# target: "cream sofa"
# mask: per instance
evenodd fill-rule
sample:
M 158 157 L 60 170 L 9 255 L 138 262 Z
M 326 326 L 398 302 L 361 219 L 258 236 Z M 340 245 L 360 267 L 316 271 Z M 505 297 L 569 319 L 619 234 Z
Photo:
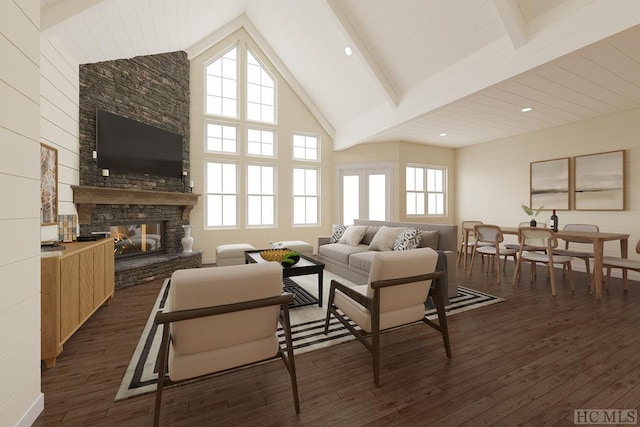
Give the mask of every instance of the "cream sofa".
M 447 293 L 449 297 L 455 296 L 457 292 L 457 268 L 456 261 L 458 229 L 456 225 L 397 222 L 362 220 L 354 220 L 354 225 L 363 225 L 368 227 L 361 242 L 356 246 L 338 243 L 329 243 L 330 236 L 323 236 L 318 238 L 318 259 L 325 264 L 325 269 L 357 284 L 362 285 L 367 283 L 373 257 L 376 251 L 368 249 L 370 244 L 382 226 L 391 227 L 412 227 L 423 231 L 420 247 L 431 247 L 440 252 L 439 269 L 446 269 L 446 279 Z

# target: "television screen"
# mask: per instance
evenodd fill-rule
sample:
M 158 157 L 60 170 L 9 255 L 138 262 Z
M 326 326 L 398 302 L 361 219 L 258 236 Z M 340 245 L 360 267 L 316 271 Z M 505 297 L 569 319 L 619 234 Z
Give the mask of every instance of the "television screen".
M 98 168 L 137 172 L 148 174 L 178 178 L 182 178 L 182 136 L 178 134 L 98 109 L 96 118 L 97 128 L 97 156 Z

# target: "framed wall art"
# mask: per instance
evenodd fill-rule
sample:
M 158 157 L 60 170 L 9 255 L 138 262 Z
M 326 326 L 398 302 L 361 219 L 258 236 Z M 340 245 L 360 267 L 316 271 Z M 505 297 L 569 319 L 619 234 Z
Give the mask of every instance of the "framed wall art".
M 625 202 L 625 150 L 616 151 L 579 156 L 575 157 L 574 181 L 575 185 L 574 200 L 576 210 L 624 210 Z
M 40 171 L 41 185 L 40 189 L 41 197 L 41 224 L 44 225 L 58 224 L 58 153 L 57 149 L 41 143 L 40 150 Z
M 535 209 L 543 208 L 545 210 L 569 210 L 569 158 L 561 158 L 552 160 L 533 162 L 530 163 L 530 208 Z

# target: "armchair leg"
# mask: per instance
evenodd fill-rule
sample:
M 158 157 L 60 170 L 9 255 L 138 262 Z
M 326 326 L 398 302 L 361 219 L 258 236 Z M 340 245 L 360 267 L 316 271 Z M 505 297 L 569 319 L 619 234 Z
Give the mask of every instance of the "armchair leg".
M 380 361 L 381 357 L 380 350 L 380 290 L 376 289 L 374 293 L 373 306 L 371 312 L 371 348 L 373 367 L 373 371 L 374 383 L 376 387 L 380 387 L 379 373 L 380 369 Z
M 281 307 L 284 320 L 283 328 L 285 333 L 286 353 L 286 358 L 281 349 L 281 356 L 286 367 L 289 372 L 296 414 L 300 414 L 299 396 L 297 384 L 297 377 L 295 365 L 295 360 L 293 352 L 292 335 L 291 333 L 290 320 L 288 305 L 282 305 Z
M 439 324 L 436 325 L 425 317 L 423 321 L 441 332 L 447 357 L 452 359 L 452 354 L 450 344 L 445 308 L 444 300 L 443 298 L 439 280 L 435 281 L 436 285 L 429 294 L 433 299 L 437 311 Z
M 327 335 L 330 321 L 331 312 L 333 308 L 333 304 L 335 292 L 335 287 L 334 280 L 332 280 L 330 286 L 327 308 L 325 322 L 325 326 L 324 331 L 325 335 Z
M 169 324 L 163 324 L 163 333 L 161 343 L 161 349 L 159 365 L 158 380 L 157 384 L 153 426 L 156 427 L 159 425 L 159 420 L 161 405 L 161 400 L 167 366 L 167 362 L 169 346 Z

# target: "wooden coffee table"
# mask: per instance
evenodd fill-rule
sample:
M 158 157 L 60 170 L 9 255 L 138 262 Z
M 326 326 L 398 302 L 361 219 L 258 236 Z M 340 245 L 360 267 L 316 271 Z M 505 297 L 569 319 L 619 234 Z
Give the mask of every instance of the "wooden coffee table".
M 283 278 L 287 278 L 306 275 L 317 274 L 318 276 L 318 299 L 313 303 L 317 302 L 319 307 L 322 307 L 323 295 L 323 273 L 325 265 L 318 261 L 300 253 L 300 260 L 294 265 L 290 267 L 283 267 Z M 260 252 L 265 249 L 245 251 L 245 260 L 246 264 L 253 263 L 270 262 L 265 260 L 260 256 Z

